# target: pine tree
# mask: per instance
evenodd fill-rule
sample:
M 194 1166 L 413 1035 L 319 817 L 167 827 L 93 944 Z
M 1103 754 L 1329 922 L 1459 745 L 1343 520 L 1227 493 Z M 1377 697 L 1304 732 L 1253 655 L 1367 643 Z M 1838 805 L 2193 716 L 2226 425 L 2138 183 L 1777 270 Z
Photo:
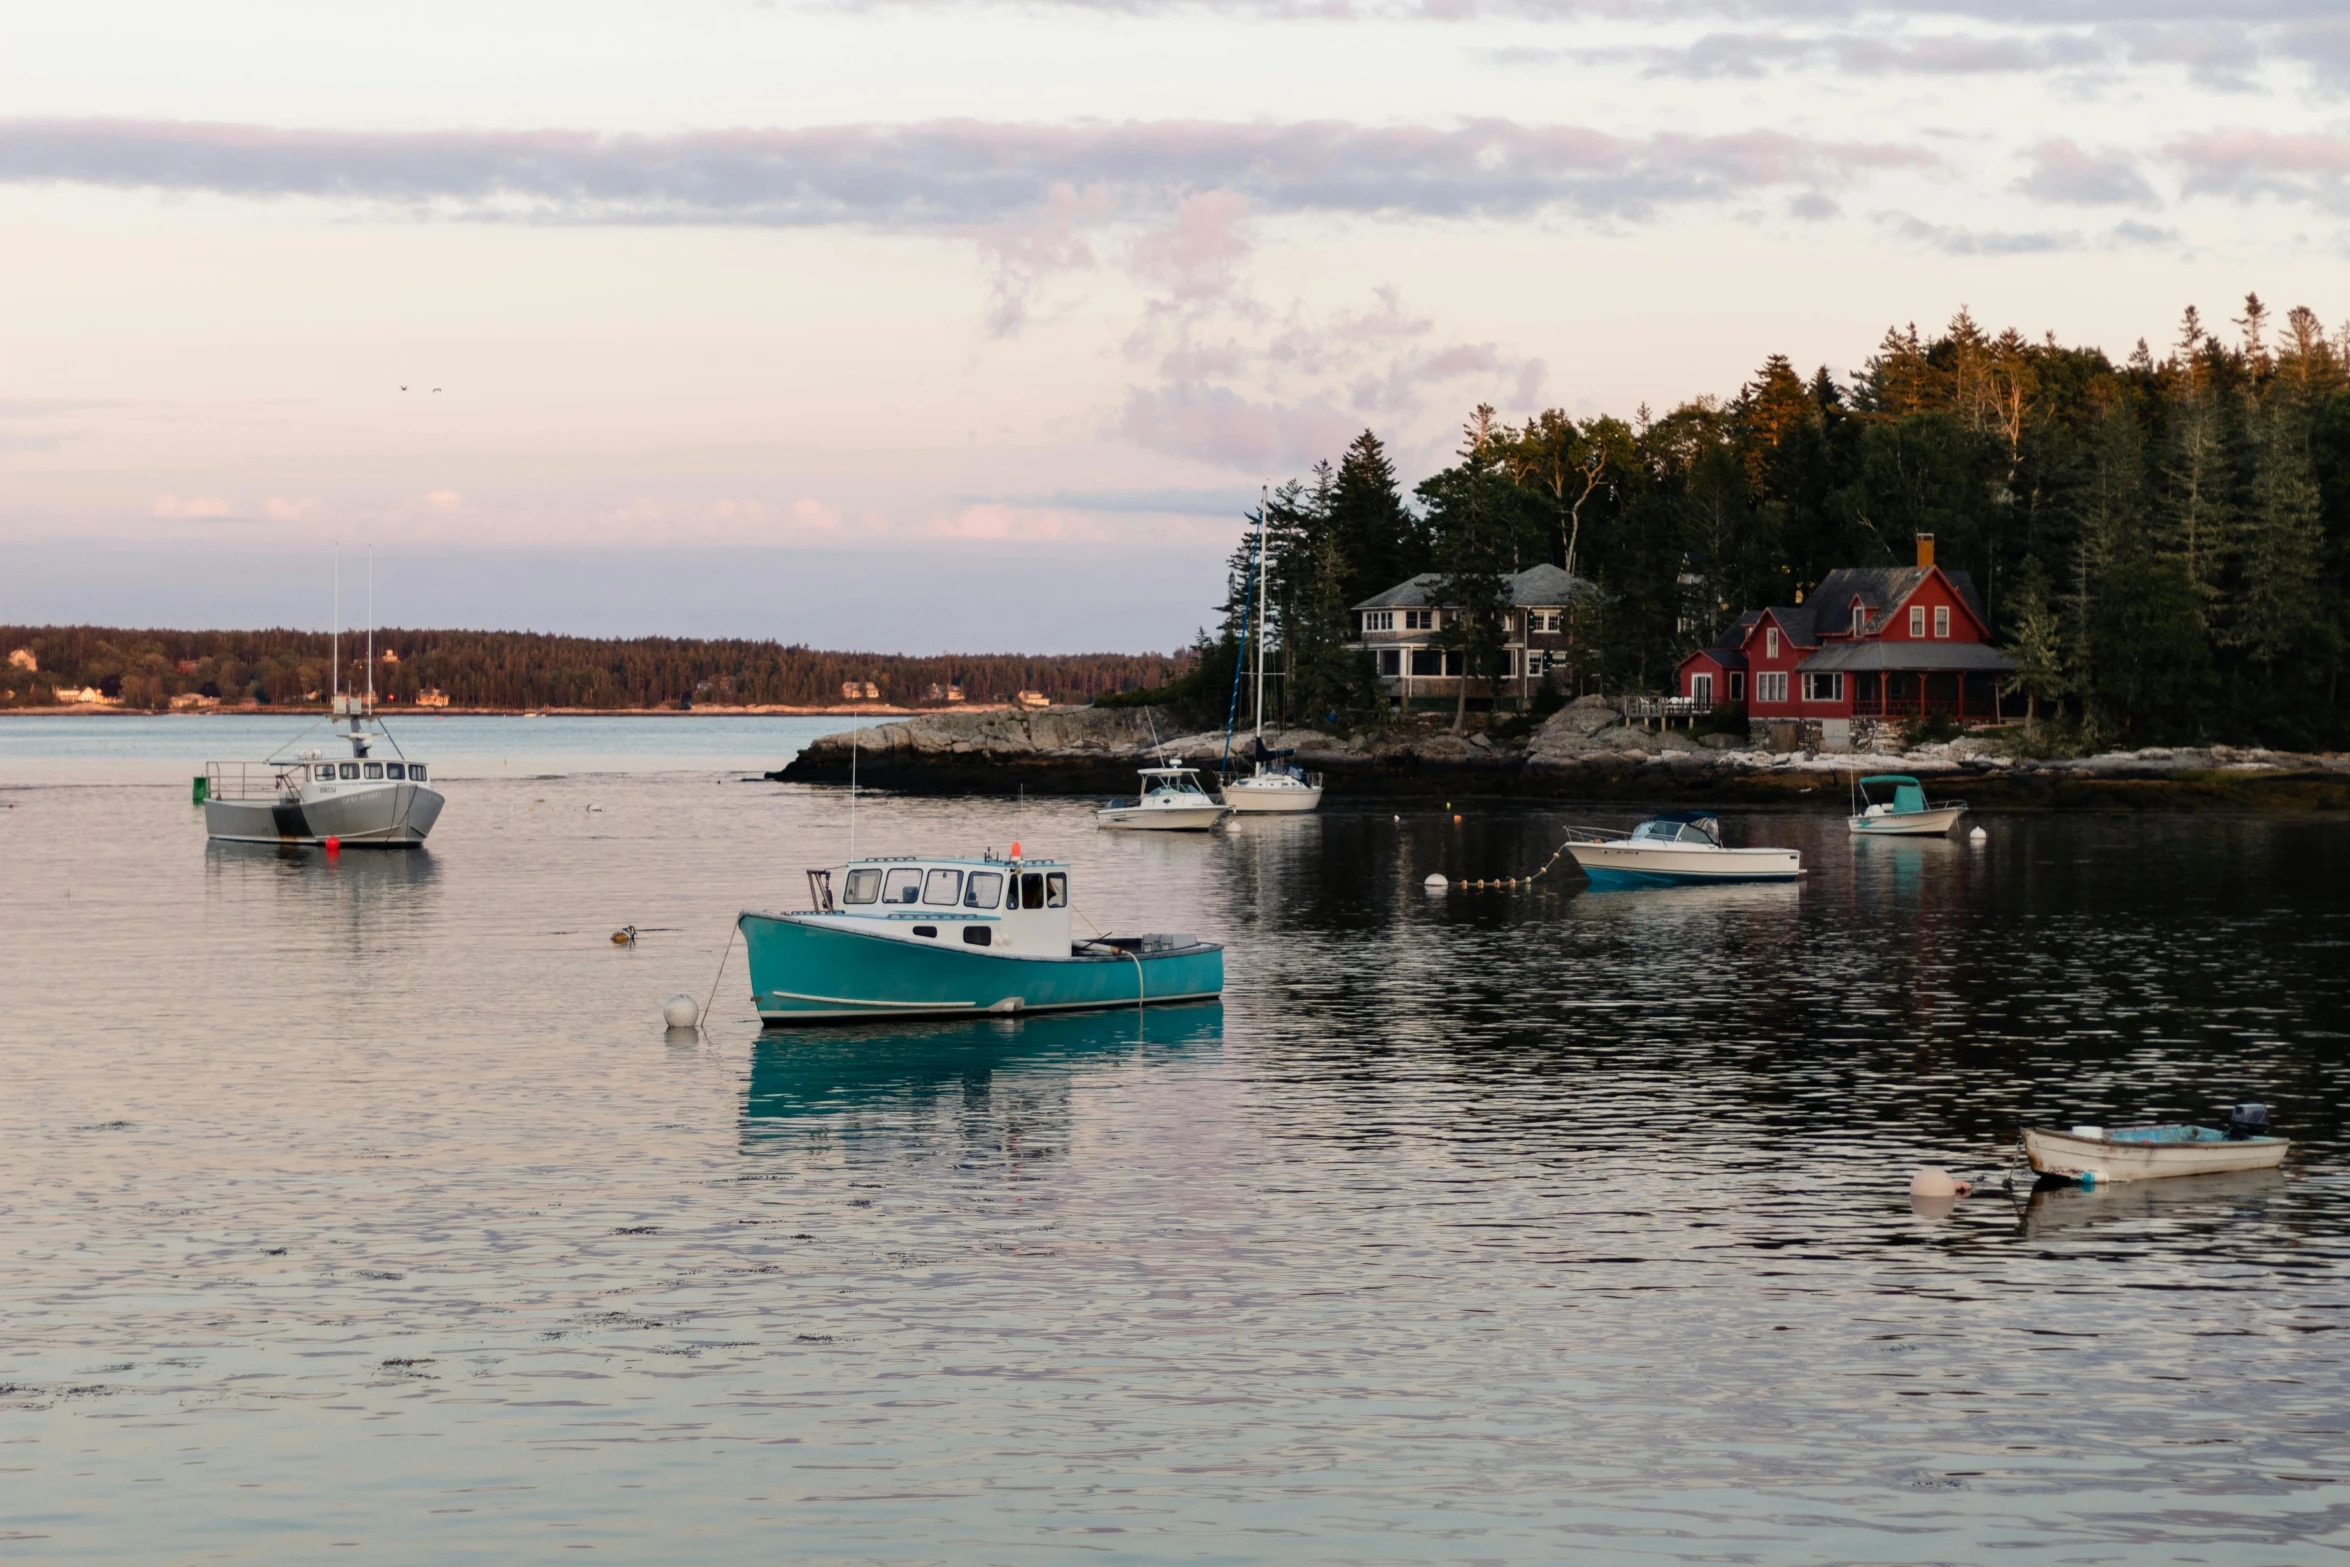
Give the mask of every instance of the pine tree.
M 1501 462 L 1503 454 L 1490 405 L 1480 405 L 1466 426 L 1459 464 L 1425 481 L 1416 492 L 1428 507 L 1439 579 L 1433 597 L 1445 607 L 1445 622 L 1434 635 L 1438 645 L 1461 656 L 1462 670 L 1457 689 L 1453 732 L 1465 729 L 1469 683 L 1484 679 L 1490 691 L 1505 671 L 1509 607 L 1507 576 L 1518 496 Z
M 2065 649 L 2061 619 L 2050 599 L 2048 577 L 2042 563 L 2036 558 L 2028 558 L 2011 591 L 2009 605 L 2012 628 L 2006 651 L 2016 668 L 2009 685 L 2027 696 L 2027 730 L 2036 725 L 2042 700 L 2059 705 L 2070 686 L 2065 673 Z
M 1346 574 L 1341 591 L 1350 606 L 1398 584 L 1427 569 L 1425 544 L 1400 496 L 1393 467 L 1378 436 L 1366 428 L 1349 447 L 1339 465 L 1330 501 L 1330 520 L 1345 559 Z

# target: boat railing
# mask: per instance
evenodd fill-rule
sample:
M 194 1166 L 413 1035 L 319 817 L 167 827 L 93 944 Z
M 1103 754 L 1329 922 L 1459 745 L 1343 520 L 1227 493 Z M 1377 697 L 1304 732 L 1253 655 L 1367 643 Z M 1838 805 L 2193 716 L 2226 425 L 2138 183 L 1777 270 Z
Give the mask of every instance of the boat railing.
M 290 789 L 297 787 L 306 764 L 298 762 L 258 762 L 210 761 L 205 764 L 207 798 L 217 800 L 273 799 Z
M 1602 843 L 1628 840 L 1631 836 L 1629 831 L 1581 825 L 1571 825 L 1564 829 L 1569 843 Z

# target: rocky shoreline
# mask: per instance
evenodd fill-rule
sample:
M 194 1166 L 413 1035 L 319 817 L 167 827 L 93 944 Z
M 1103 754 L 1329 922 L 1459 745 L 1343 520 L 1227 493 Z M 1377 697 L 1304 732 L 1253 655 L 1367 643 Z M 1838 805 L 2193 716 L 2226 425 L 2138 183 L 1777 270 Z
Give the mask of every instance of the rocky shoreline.
M 2058 760 L 2014 759 L 1987 737 L 1969 736 L 1896 754 L 1773 753 L 1725 737 L 1627 726 L 1605 700 L 1585 697 L 1520 740 L 1415 729 L 1346 738 L 1293 729 L 1271 741 L 1323 776 L 1331 798 L 1514 797 L 1843 810 L 1850 774 L 1883 771 L 1916 774 L 1937 794 L 1959 795 L 1982 809 L 2101 809 L 2290 812 L 2350 810 L 2350 756 L 2297 754 L 2225 747 L 2151 749 Z M 1212 771 L 1224 747 L 1221 731 L 1160 736 L 1150 709 L 1055 708 L 1038 711 L 951 712 L 822 737 L 768 778 L 791 782 L 847 783 L 853 766 L 859 784 L 911 793 L 1132 794 L 1135 768 L 1159 749 Z

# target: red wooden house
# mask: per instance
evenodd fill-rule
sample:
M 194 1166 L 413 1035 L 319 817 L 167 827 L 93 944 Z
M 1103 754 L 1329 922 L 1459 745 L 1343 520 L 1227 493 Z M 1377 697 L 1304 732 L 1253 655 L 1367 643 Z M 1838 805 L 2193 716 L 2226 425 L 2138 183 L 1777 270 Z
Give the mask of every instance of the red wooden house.
M 1804 604 L 1749 610 L 1723 631 L 1712 646 L 1689 655 L 1679 667 L 1680 694 L 1702 708 L 1743 703 L 1751 722 L 1817 721 L 1838 724 L 1848 735 L 1850 720 L 1907 720 L 1943 714 L 1963 722 L 1998 718 L 1998 681 L 2014 667 L 1990 643 L 1990 629 L 1969 574 L 1936 566 L 1931 534 L 1919 534 L 1913 568 L 1846 568 L 1829 573 Z

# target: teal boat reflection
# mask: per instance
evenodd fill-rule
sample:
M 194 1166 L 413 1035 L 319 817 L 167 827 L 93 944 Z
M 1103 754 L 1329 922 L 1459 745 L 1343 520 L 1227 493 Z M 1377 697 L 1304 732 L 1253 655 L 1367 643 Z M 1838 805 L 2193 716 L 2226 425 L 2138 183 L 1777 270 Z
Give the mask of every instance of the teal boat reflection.
M 1103 1012 L 1036 1015 L 1018 1019 L 962 1020 L 909 1024 L 851 1024 L 816 1032 L 766 1033 L 754 1045 L 743 1114 L 744 1141 L 832 1117 L 933 1106 L 950 1097 L 959 1103 L 990 1094 L 1001 1077 L 1035 1081 L 1039 1089 L 1075 1070 L 1123 1057 L 1152 1058 L 1211 1047 L 1222 1042 L 1223 1008 L 1220 1000 Z

